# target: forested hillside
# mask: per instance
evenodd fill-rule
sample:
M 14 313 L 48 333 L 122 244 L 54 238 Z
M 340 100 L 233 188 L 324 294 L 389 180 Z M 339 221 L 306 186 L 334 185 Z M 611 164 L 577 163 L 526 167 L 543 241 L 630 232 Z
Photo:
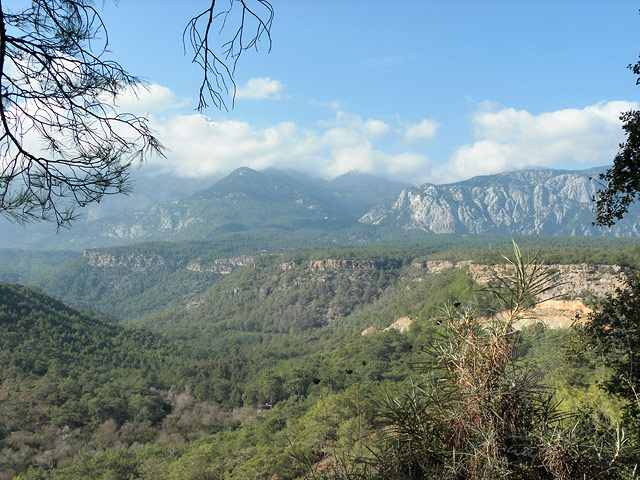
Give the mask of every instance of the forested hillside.
M 73 259 L 81 256 L 80 252 L 54 251 L 30 251 L 15 249 L 0 249 L 0 281 L 12 282 L 28 284 L 31 279 L 48 271 L 60 266 Z
M 381 399 L 407 389 L 411 379 L 419 380 L 427 346 L 436 344 L 443 332 L 442 313 L 453 305 L 464 304 L 480 317 L 498 310 L 495 300 L 470 272 L 473 265 L 504 264 L 504 248 L 425 251 L 413 248 L 333 250 L 239 257 L 236 263 L 220 262 L 218 255 L 194 257 L 159 246 L 126 252 L 104 251 L 83 257 L 86 266 L 133 275 L 177 265 L 190 274 L 217 277 L 164 310 L 155 300 L 152 312 L 123 325 L 72 309 L 33 289 L 2 283 L 3 368 L 1 413 L 5 426 L 1 447 L 3 476 L 22 471 L 24 478 L 130 478 L 200 478 L 203 474 L 219 478 L 296 478 L 308 470 L 305 463 L 334 462 L 337 454 L 356 453 L 370 443 L 381 419 Z M 584 358 L 576 367 L 563 351 L 572 334 L 567 331 L 532 327 L 522 329 L 518 357 L 536 366 L 566 405 L 576 408 L 584 403 L 605 406 L 604 415 L 612 421 L 620 415 L 620 403 L 599 393 L 593 382 L 606 374 Z M 571 264 L 593 259 L 599 263 L 637 266 L 640 260 L 639 248 L 572 248 L 557 246 L 542 251 L 548 263 Z M 596 305 L 593 294 L 573 290 L 572 299 Z M 117 316 L 120 306 L 113 304 L 111 316 Z M 168 276 L 167 286 L 177 277 Z
M 640 61 L 634 64 L 638 8 L 630 2 L 412 2 L 394 7 L 387 2 L 272 2 L 268 0 L 186 1 L 0 0 L 0 480 L 640 480 L 640 102 Z

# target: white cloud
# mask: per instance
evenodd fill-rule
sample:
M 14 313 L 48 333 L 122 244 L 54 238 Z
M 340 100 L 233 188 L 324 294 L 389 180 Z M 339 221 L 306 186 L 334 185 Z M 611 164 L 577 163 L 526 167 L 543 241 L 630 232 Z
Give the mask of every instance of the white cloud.
M 373 137 L 381 136 L 387 134 L 390 129 L 389 125 L 379 120 L 370 119 L 364 122 L 363 128 L 365 132 L 369 135 Z
M 634 103 L 622 101 L 593 104 L 581 109 L 566 109 L 534 115 L 527 111 L 504 108 L 496 111 L 488 104 L 484 104 L 473 118 L 477 140 L 473 143 L 459 147 L 446 166 L 439 167 L 438 176 L 440 181 L 450 181 L 477 175 L 537 166 L 543 167 L 582 168 L 610 163 L 618 149 L 618 144 L 624 139 L 619 118 L 620 112 L 638 107 Z
M 203 177 L 224 175 L 241 166 L 262 169 L 270 167 L 299 170 L 315 176 L 330 178 L 351 171 L 385 175 L 399 179 L 424 179 L 432 166 L 427 156 L 408 151 L 403 141 L 405 130 L 374 118 L 365 119 L 349 112 L 337 111 L 332 119 L 319 122 L 315 128 L 302 128 L 292 122 L 282 122 L 264 128 L 257 128 L 246 122 L 229 120 L 213 120 L 202 114 L 184 114 L 169 109 L 182 107 L 182 103 L 169 88 L 154 84 L 147 89 L 136 92 L 128 91 L 118 97 L 118 108 L 137 114 L 149 113 L 150 126 L 167 150 L 167 159 L 155 158 L 149 161 L 146 168 L 151 173 L 158 171 L 184 177 Z M 259 98 L 261 90 L 266 96 L 281 91 L 281 83 L 266 78 L 248 82 L 247 86 L 252 92 L 253 98 Z
M 438 125 L 434 120 L 428 119 L 423 119 L 420 123 L 407 126 L 405 134 L 405 141 L 412 143 L 420 141 L 426 141 L 431 140 L 435 137 Z
M 373 119 L 364 120 L 358 115 L 342 111 L 337 111 L 334 119 L 327 121 L 318 122 L 320 126 L 340 128 L 366 135 L 368 137 L 372 138 L 386 135 L 391 129 L 389 125 L 381 120 Z
M 117 101 L 118 110 L 139 114 L 156 113 L 168 110 L 178 109 L 186 105 L 186 100 L 180 100 L 169 88 L 156 84 L 151 84 L 147 86 L 141 85 L 135 88 L 130 88 L 118 96 Z
M 177 115 L 165 121 L 154 120 L 153 126 L 164 145 L 169 149 L 168 160 L 155 159 L 150 162 L 148 168 L 187 177 L 201 177 L 225 174 L 238 167 L 243 166 L 259 169 L 270 167 L 299 170 L 313 175 L 331 178 L 350 171 L 356 171 L 400 178 L 423 178 L 428 172 L 431 163 L 426 156 L 408 152 L 392 153 L 386 152 L 372 144 L 373 140 L 390 129 L 385 123 L 376 121 L 359 121 L 349 127 L 344 123 L 337 127 L 334 121 L 319 130 L 303 129 L 291 122 L 284 122 L 261 129 L 254 128 L 249 123 L 228 120 L 214 121 L 203 115 Z
M 112 132 L 133 144 L 140 142 L 140 133 L 132 124 L 110 120 L 118 113 L 129 113 L 140 116 L 181 108 L 187 102 L 179 100 L 171 90 L 161 85 L 153 84 L 146 86 L 141 84 L 129 88 L 118 94 L 117 98 L 105 93 L 97 98 L 104 105 L 103 120 L 94 122 L 91 126 L 94 130 L 93 147 L 102 141 L 114 141 Z M 8 112 L 8 117 L 17 119 L 8 123 L 15 125 L 13 132 L 20 141 L 22 148 L 34 155 L 41 155 L 47 158 L 60 158 L 60 154 L 50 150 L 48 142 L 42 137 L 42 131 L 55 140 L 66 151 L 65 155 L 75 155 L 78 147 L 73 139 L 70 129 L 51 124 L 52 118 L 57 115 L 59 124 L 64 124 L 70 113 L 63 105 L 40 98 L 33 98 L 17 106 L 13 106 Z M 0 160 L 1 170 L 17 152 L 12 149 Z M 89 147 L 86 142 L 83 147 Z
M 281 93 L 285 87 L 280 81 L 274 80 L 268 77 L 251 78 L 242 86 L 237 87 L 235 95 L 237 99 L 276 99 L 281 97 Z

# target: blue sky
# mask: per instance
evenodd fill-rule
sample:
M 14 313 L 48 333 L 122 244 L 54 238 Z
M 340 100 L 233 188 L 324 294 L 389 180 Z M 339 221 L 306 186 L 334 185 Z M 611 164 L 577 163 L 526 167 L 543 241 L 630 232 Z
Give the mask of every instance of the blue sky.
M 620 111 L 634 107 L 639 93 L 627 64 L 635 62 L 640 52 L 638 4 L 630 1 L 407 1 L 396 5 L 380 1 L 272 1 L 275 13 L 270 54 L 264 41 L 257 52 L 248 52 L 241 60 L 235 75 L 239 89 L 234 108 L 227 112 L 209 108 L 202 115 L 195 112 L 200 73 L 183 54 L 182 31 L 188 20 L 206 6 L 206 1 L 121 0 L 117 7 L 107 3 L 103 15 L 110 34 L 111 56 L 150 83 L 150 91 L 135 97 L 123 95 L 122 108 L 148 114 L 163 143 L 170 149 L 168 160 L 153 160 L 145 168 L 149 172 L 162 171 L 186 177 L 221 176 L 240 166 L 293 168 L 329 178 L 353 169 L 415 183 L 455 181 L 475 175 L 534 166 L 578 169 L 610 163 L 622 138 L 618 116 Z

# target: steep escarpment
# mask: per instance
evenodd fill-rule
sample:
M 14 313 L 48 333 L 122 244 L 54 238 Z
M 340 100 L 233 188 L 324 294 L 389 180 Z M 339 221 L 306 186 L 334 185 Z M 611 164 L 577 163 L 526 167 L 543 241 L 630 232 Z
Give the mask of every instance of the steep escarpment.
M 122 267 L 133 270 L 144 270 L 148 268 L 161 266 L 166 263 L 165 258 L 157 254 L 132 253 L 122 254 L 87 250 L 83 252 L 83 256 L 89 266 L 94 267 L 103 268 L 107 267 L 112 268 Z
M 551 297 L 562 297 L 566 299 L 577 299 L 587 291 L 595 297 L 602 297 L 624 287 L 628 278 L 628 273 L 618 265 L 593 265 L 583 263 L 579 264 L 550 264 L 543 267 L 556 274 L 559 282 L 557 286 L 546 292 L 540 300 Z M 444 260 L 432 260 L 430 261 L 412 263 L 412 268 L 417 271 L 423 270 L 426 274 L 435 274 L 454 269 L 467 269 L 469 275 L 476 285 L 485 285 L 498 277 L 507 275 L 512 267 L 508 264 L 485 265 L 475 263 L 471 260 L 465 260 L 456 262 Z
M 551 264 L 544 266 L 545 270 L 556 274 L 557 285 L 537 297 L 539 303 L 534 307 L 523 312 L 516 328 L 521 328 L 539 322 L 544 324 L 549 328 L 568 328 L 575 322 L 584 322 L 593 311 L 587 303 L 613 293 L 618 289 L 625 289 L 630 274 L 619 265 L 594 265 L 583 263 L 579 264 Z M 423 281 L 426 277 L 456 270 L 466 271 L 473 283 L 479 287 L 486 285 L 497 278 L 509 275 L 513 267 L 508 264 L 485 265 L 477 264 L 470 260 L 457 261 L 437 260 L 411 263 L 411 269 L 418 275 L 414 280 Z M 395 328 L 398 321 L 407 319 L 401 318 L 384 330 Z M 371 327 L 362 331 L 363 335 L 375 330 Z M 490 317 L 482 317 L 480 321 L 488 321 Z

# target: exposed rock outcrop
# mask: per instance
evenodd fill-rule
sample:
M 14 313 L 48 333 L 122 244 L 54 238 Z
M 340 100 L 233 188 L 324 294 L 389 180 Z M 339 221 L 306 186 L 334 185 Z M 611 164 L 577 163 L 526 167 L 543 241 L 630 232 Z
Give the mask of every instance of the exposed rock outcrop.
M 516 324 L 516 328 L 520 328 L 540 322 L 544 324 L 547 328 L 555 329 L 560 328 L 568 328 L 575 322 L 584 323 L 593 310 L 585 305 L 579 300 L 548 300 L 537 305 L 532 309 L 525 311 L 522 317 Z
M 593 311 L 590 307 L 585 306 L 581 300 L 560 300 L 555 299 L 542 302 L 538 304 L 533 308 L 523 311 L 520 317 L 514 324 L 514 329 L 519 330 L 527 326 L 541 323 L 551 329 L 565 329 L 570 327 L 575 323 L 584 323 Z M 497 314 L 494 318 L 507 319 L 506 311 Z M 492 318 L 478 318 L 478 322 L 490 322 Z
M 560 264 L 552 264 L 543 267 L 557 273 L 560 284 L 541 295 L 538 300 L 543 301 L 535 307 L 524 312 L 520 320 L 516 324 L 517 329 L 540 322 L 544 324 L 549 328 L 568 328 L 576 321 L 581 322 L 587 319 L 592 310 L 584 304 L 581 297 L 584 292 L 588 292 L 596 297 L 601 297 L 614 292 L 617 288 L 624 289 L 629 275 L 618 265 Z M 499 276 L 504 276 L 513 267 L 507 264 L 495 265 L 477 265 L 470 261 L 455 262 L 443 260 L 444 261 L 430 261 L 423 263 L 416 262 L 411 265 L 416 269 L 424 269 L 427 274 L 437 274 L 451 269 L 468 268 L 468 272 L 474 282 L 479 285 L 484 285 Z M 482 318 L 478 321 L 489 321 L 489 318 Z
M 333 270 L 344 270 L 342 269 L 357 270 L 372 269 L 376 268 L 375 262 L 370 260 L 361 260 L 327 259 L 321 259 L 319 260 L 313 260 L 309 262 L 309 269 L 316 271 Z
M 208 272 L 226 275 L 241 267 L 251 264 L 254 261 L 252 256 L 243 255 L 243 256 L 228 258 L 218 258 L 211 262 L 206 263 L 199 261 L 190 262 L 186 267 L 188 270 L 200 272 Z
M 413 321 L 409 316 L 405 316 L 397 318 L 397 320 L 387 327 L 381 330 L 385 332 L 392 330 L 396 330 L 402 333 L 407 332 Z M 369 326 L 361 331 L 361 335 L 365 335 L 374 332 L 378 330 L 373 326 Z
M 376 206 L 360 218 L 360 222 L 410 230 L 417 229 L 435 233 L 478 234 L 505 233 L 532 234 L 599 235 L 622 235 L 637 236 L 640 232 L 640 225 L 634 212 L 610 229 L 591 226 L 594 216 L 592 199 L 597 192 L 598 186 L 594 179 L 605 168 L 580 171 L 537 169 L 475 177 L 469 180 L 452 184 L 438 185 L 426 184 L 405 189 L 391 206 Z
M 588 291 L 598 298 L 613 292 L 618 288 L 623 288 L 627 279 L 627 275 L 618 265 L 590 265 L 586 264 L 566 265 L 553 264 L 545 268 L 557 272 L 558 280 L 562 283 L 544 294 L 544 298 L 560 296 L 570 299 L 578 299 L 583 291 Z M 475 283 L 485 284 L 497 276 L 507 273 L 509 265 L 497 265 L 491 266 L 470 264 L 469 272 Z
M 97 267 L 107 267 L 111 268 L 120 267 L 125 267 L 134 270 L 142 270 L 152 267 L 161 266 L 165 264 L 165 260 L 162 256 L 155 254 L 114 254 L 87 250 L 82 254 L 90 266 Z
M 383 331 L 389 331 L 393 329 L 397 330 L 400 332 L 404 332 L 408 331 L 410 326 L 413 322 L 409 316 L 402 316 L 404 317 L 399 317 L 396 321 L 384 329 Z
M 362 330 L 361 335 L 363 335 L 363 336 L 376 331 L 376 329 L 374 326 L 370 326 Z
M 624 288 L 628 275 L 619 265 L 559 264 L 549 264 L 545 268 L 557 273 L 561 284 L 544 294 L 544 298 L 560 296 L 570 299 L 578 299 L 584 291 L 588 291 L 598 298 L 613 292 L 618 288 Z M 476 284 L 483 285 L 501 275 L 505 275 L 511 267 L 507 264 L 495 265 L 480 265 L 468 260 L 457 262 L 445 260 L 436 260 L 423 263 L 413 262 L 412 266 L 417 269 L 424 269 L 429 274 L 435 274 L 454 269 L 467 268 L 471 277 Z

